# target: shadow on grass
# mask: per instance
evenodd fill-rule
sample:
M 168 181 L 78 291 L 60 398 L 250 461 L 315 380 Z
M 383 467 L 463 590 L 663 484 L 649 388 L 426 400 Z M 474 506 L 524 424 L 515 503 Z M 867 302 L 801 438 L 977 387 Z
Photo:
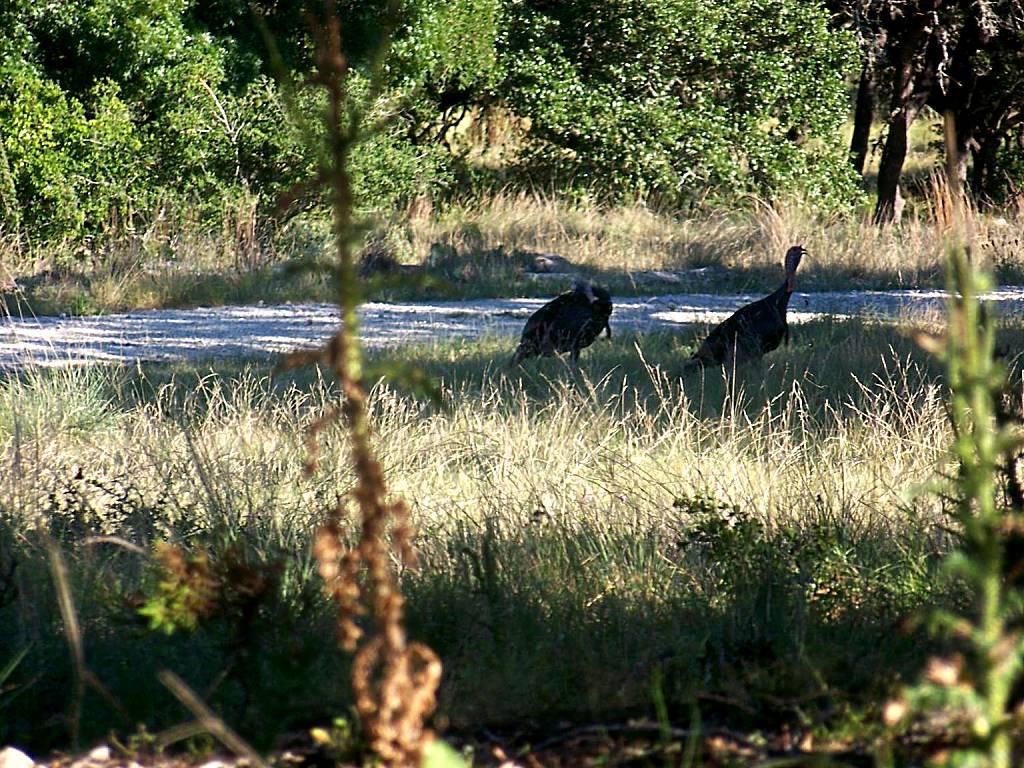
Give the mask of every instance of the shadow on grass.
M 239 272 L 235 270 L 209 271 L 167 269 L 151 272 L 131 268 L 123 272 L 115 270 L 93 274 L 74 271 L 44 273 L 19 279 L 17 292 L 0 292 L 0 308 L 12 316 L 89 315 L 128 311 L 137 309 L 182 308 L 239 304 L 302 302 L 324 302 L 333 300 L 334 295 L 327 278 L 310 273 L 268 268 Z
M 423 531 L 421 568 L 404 576 L 412 635 L 429 643 L 446 663 L 438 723 L 466 732 L 498 724 L 610 720 L 637 713 L 653 714 L 651 683 L 658 673 L 672 716 L 687 717 L 695 699 L 713 716 L 739 727 L 765 728 L 801 717 L 828 723 L 880 699 L 899 678 L 911 676 L 922 660 L 923 635 L 903 629 L 907 619 L 925 606 L 949 603 L 948 587 L 936 570 L 937 534 L 914 525 L 866 530 L 820 515 L 771 531 L 737 509 L 727 515 L 707 499 L 681 499 L 658 520 L 610 522 L 599 509 L 581 509 L 573 518 L 514 520 L 496 499 L 484 522 Z M 155 578 L 135 556 L 106 546 L 82 544 L 89 528 L 61 532 L 84 639 L 86 662 L 117 701 L 117 710 L 90 689 L 86 694 L 81 736 L 86 745 L 114 730 L 126 738 L 142 722 L 152 733 L 189 719 L 155 679 L 163 667 L 177 671 L 247 738 L 264 749 L 290 729 L 329 722 L 348 708 L 347 659 L 336 648 L 330 610 L 307 563 L 308 537 L 300 536 L 286 548 L 254 531 L 233 531 L 233 540 L 260 556 L 283 555 L 286 563 L 280 593 L 262 603 L 244 623 L 223 606 L 194 630 L 167 635 L 147 629 L 134 611 Z M 29 648 L 0 699 L 5 711 L 0 738 L 39 751 L 67 747 L 73 673 L 39 539 L 5 527 L 2 563 L 17 562 L 16 593 L 0 609 L 6 630 L 0 642 L 0 660 Z M 172 526 L 171 537 L 218 558 L 226 555 L 217 531 Z
M 715 419 L 741 412 L 751 417 L 772 402 L 784 405 L 798 382 L 802 408 L 813 417 L 850 403 L 863 403 L 865 387 L 882 382 L 894 398 L 906 397 L 908 407 L 925 382 L 942 380 L 943 364 L 921 350 L 902 329 L 885 322 L 824 319 L 791 326 L 791 344 L 731 371 L 720 367 L 694 368 L 688 360 L 709 326 L 692 324 L 674 333 L 617 333 L 611 340 L 602 337 L 582 353 L 578 370 L 565 358 L 532 358 L 515 367 L 509 364 L 517 339 L 506 337 L 487 337 L 373 351 L 368 354 L 368 374 L 401 395 L 418 398 L 427 409 L 449 409 L 464 401 L 487 401 L 487 407 L 503 414 L 520 411 L 526 405 L 541 415 L 545 406 L 571 396 L 581 409 L 610 409 L 621 416 L 641 408 L 657 413 L 662 402 L 677 396 L 697 419 Z M 30 375 L 48 413 L 75 408 L 84 413 L 111 404 L 123 411 L 158 402 L 168 417 L 200 420 L 210 403 L 253 406 L 289 392 L 316 393 L 309 408 L 334 396 L 337 390 L 327 371 L 307 368 L 296 372 L 274 373 L 275 358 L 218 359 L 204 365 L 191 362 L 153 363 L 107 375 L 94 373 L 68 377 L 66 373 L 37 371 Z M 1008 350 L 1011 361 L 1024 349 L 1024 328 L 1015 323 L 1000 330 L 997 346 Z M 424 392 L 436 388 L 442 395 L 440 404 L 432 401 Z M 84 393 L 86 405 L 76 405 Z
M 651 685 L 657 676 L 672 716 L 689 722 L 692 701 L 709 717 L 752 729 L 801 720 L 828 728 L 872 713 L 898 681 L 913 678 L 933 642 L 908 620 L 931 607 L 952 605 L 960 592 L 937 565 L 950 542 L 940 523 L 897 508 L 852 515 L 792 487 L 791 515 L 769 519 L 704 493 L 660 499 L 639 480 L 619 482 L 616 493 L 584 493 L 549 509 L 540 493 L 525 502 L 496 480 L 484 496 L 450 502 L 468 507 L 420 517 L 420 566 L 403 573 L 411 635 L 430 644 L 446 663 L 438 726 L 470 731 L 495 724 L 609 720 L 637 714 L 654 715 Z M 88 464 L 58 489 L 34 483 L 32 474 L 10 473 L 0 489 L 0 666 L 29 649 L 0 692 L 0 741 L 43 751 L 67 746 L 73 675 L 40 531 L 51 532 L 67 555 L 74 600 L 83 627 L 85 659 L 123 711 L 88 690 L 81 734 L 86 745 L 115 729 L 124 737 L 141 722 L 154 732 L 190 718 L 155 681 L 160 668 L 176 670 L 247 738 L 264 748 L 288 731 L 345 715 L 349 704 L 347 658 L 336 649 L 332 612 L 308 554 L 320 509 L 348 488 L 343 476 L 311 489 L 287 514 L 278 490 L 259 492 L 273 463 L 236 475 L 237 435 L 214 445 L 228 468 L 218 475 L 202 450 L 164 471 L 202 475 L 201 494 L 144 501 L 127 475 L 114 482 Z M 724 418 L 736 423 L 799 395 L 805 415 L 825 414 L 868 397 L 858 382 L 885 381 L 880 408 L 914 408 L 922 383 L 938 381 L 939 369 L 890 326 L 859 321 L 821 321 L 793 328 L 793 344 L 736 373 L 683 371 L 693 333 L 603 339 L 585 351 L 580 372 L 552 358 L 508 370 L 513 341 L 504 338 L 442 344 L 374 356 L 416 363 L 443 386 L 441 405 L 424 400 L 413 420 L 467 407 L 543 421 L 554 403 L 572 403 L 582 423 L 603 413 L 646 413 L 663 422 L 656 434 L 670 436 L 684 409 L 709 423 Z M 217 408 L 248 414 L 291 393 L 330 390 L 314 371 L 262 379 L 269 362 L 237 361 L 204 373 L 178 365 L 96 376 L 93 394 L 54 427 L 84 437 L 108 427 L 74 413 L 141 414 L 139 430 L 199 431 Z M 137 612 L 158 590 L 161 577 L 141 555 L 89 538 L 101 535 L 141 542 L 172 541 L 217 563 L 244 552 L 251 563 L 281 563 L 275 587 L 254 603 L 221 602 L 193 629 L 168 635 L 148 628 Z M 71 378 L 45 396 L 37 424 L 70 405 Z M 79 490 L 81 483 L 102 483 L 113 500 L 101 516 Z M 292 434 L 324 404 L 319 395 L 285 413 Z M 43 450 L 49 438 L 21 432 L 20 451 Z M 1009 329 L 1005 340 L 1021 349 L 1021 329 Z M 559 477 L 535 479 L 557 490 Z
M 694 242 L 665 262 L 661 270 L 632 271 L 586 266 L 574 266 L 570 275 L 524 273 L 527 252 L 498 249 L 454 253 L 399 273 L 371 275 L 363 291 L 367 301 L 393 302 L 518 297 L 551 297 L 570 287 L 576 277 L 586 278 L 605 287 L 616 297 L 688 293 L 734 293 L 769 294 L 782 282 L 781 252 L 776 263 L 731 267 L 724 263 L 720 245 Z M 122 272 L 50 272 L 19 278 L 17 291 L 0 292 L 0 308 L 10 315 L 90 315 L 145 309 L 332 301 L 336 294 L 326 276 L 286 265 L 243 272 L 234 270 L 206 271 L 168 269 L 152 272 L 132 268 Z M 894 274 L 892 269 L 865 264 L 831 264 L 827 254 L 813 254 L 799 274 L 799 289 L 805 291 L 941 287 L 943 280 L 940 261 L 930 270 Z M 1023 269 L 1012 257 L 996 263 L 998 277 L 1002 282 L 1019 280 Z
M 641 406 L 654 413 L 662 401 L 678 396 L 698 419 L 716 419 L 738 407 L 750 415 L 792 394 L 794 381 L 800 383 L 805 409 L 812 414 L 862 399 L 864 382 L 887 381 L 907 395 L 924 380 L 940 377 L 942 365 L 923 352 L 899 329 L 886 323 L 860 320 L 819 320 L 791 327 L 791 344 L 735 370 L 693 367 L 688 359 L 709 327 L 693 324 L 675 333 L 617 334 L 610 340 L 601 338 L 582 353 L 578 370 L 565 358 L 534 358 L 514 368 L 508 364 L 516 340 L 496 338 L 462 341 L 376 353 L 372 357 L 381 367 L 398 361 L 418 366 L 428 378 L 440 383 L 449 402 L 487 397 L 494 408 L 516 411 L 527 401 L 540 408 L 573 392 L 580 402 L 626 414 Z M 1021 330 L 1009 330 L 1002 337 L 1004 344 L 1021 349 L 1024 335 Z

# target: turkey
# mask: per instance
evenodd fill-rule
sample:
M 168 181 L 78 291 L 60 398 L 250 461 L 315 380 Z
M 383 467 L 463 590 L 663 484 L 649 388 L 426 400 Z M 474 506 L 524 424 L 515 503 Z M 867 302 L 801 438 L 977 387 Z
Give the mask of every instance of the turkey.
M 523 330 L 520 342 L 511 362 L 514 366 L 526 358 L 540 355 L 547 356 L 570 352 L 574 364 L 578 363 L 579 351 L 594 342 L 603 330 L 611 337 L 609 320 L 613 307 L 609 291 L 584 281 L 577 281 L 571 290 L 561 294 L 537 310 L 528 320 Z
M 712 330 L 690 359 L 700 366 L 728 363 L 738 363 L 757 358 L 777 348 L 783 340 L 790 341 L 786 314 L 788 303 L 795 286 L 795 271 L 806 252 L 802 246 L 793 246 L 787 252 L 785 258 L 785 280 L 775 292 L 764 298 L 742 307 Z

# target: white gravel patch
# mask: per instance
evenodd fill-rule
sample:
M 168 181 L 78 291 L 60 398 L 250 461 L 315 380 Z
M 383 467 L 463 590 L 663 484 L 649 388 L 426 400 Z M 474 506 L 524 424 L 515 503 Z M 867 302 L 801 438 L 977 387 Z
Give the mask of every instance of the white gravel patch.
M 87 317 L 29 317 L 0 319 L 0 368 L 16 368 L 32 364 L 48 366 L 102 362 L 166 361 L 277 354 L 324 343 L 338 325 L 337 308 L 327 304 L 234 306 L 183 310 L 156 310 Z M 518 336 L 525 319 L 547 299 L 485 299 L 415 303 L 367 303 L 360 309 L 362 341 L 369 349 L 457 338 L 474 338 L 485 334 Z M 616 299 L 611 321 L 613 333 L 681 329 L 688 323 L 717 323 L 743 304 L 760 297 L 752 295 L 676 294 L 660 296 Z M 826 316 L 840 317 L 857 316 L 904 317 L 943 311 L 945 293 L 935 290 L 794 293 L 788 316 L 792 324 Z M 1024 287 L 1001 287 L 985 295 L 1001 315 L 1024 315 Z

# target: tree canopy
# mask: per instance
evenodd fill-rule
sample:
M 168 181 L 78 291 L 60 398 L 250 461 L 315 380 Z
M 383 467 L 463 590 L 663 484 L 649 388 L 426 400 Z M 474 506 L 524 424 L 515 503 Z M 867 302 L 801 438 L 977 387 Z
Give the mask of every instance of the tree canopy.
M 425 193 L 441 197 L 492 184 L 517 183 L 558 190 L 582 189 L 610 199 L 654 199 L 673 205 L 734 199 L 739 195 L 796 195 L 829 210 L 856 199 L 859 162 L 849 163 L 839 137 L 848 112 L 848 83 L 860 68 L 863 102 L 857 128 L 875 115 L 874 100 L 888 98 L 886 147 L 879 179 L 883 220 L 901 168 L 900 136 L 924 106 L 955 112 L 974 190 L 995 197 L 1013 183 L 1005 171 L 1024 165 L 1021 147 L 1022 61 L 1020 0 L 834 0 L 829 5 L 801 0 L 476 0 L 402 0 L 386 69 L 386 90 L 370 108 L 384 128 L 361 144 L 353 158 L 357 189 L 365 205 L 387 212 Z M 250 197 L 268 214 L 281 215 L 276 201 L 312 174 L 316 165 L 276 76 L 283 67 L 301 80 L 311 68 L 302 2 L 88 0 L 78 3 L 43 4 L 13 0 L 0 9 L 0 123 L 0 212 L 3 229 L 38 238 L 79 238 L 180 206 L 214 218 L 230 201 Z M 352 1 L 340 4 L 347 53 L 355 68 L 351 98 L 365 98 L 367 56 L 392 4 Z M 504 118 L 519 131 L 501 169 L 481 164 L 452 144 L 469 123 L 497 123 Z M 318 202 L 300 198 L 284 215 Z M 298 112 L 312 115 L 320 106 L 310 101 Z M 862 129 L 853 142 L 867 147 Z
M 1024 162 L 1024 6 L 1017 0 L 843 0 L 832 4 L 837 16 L 858 31 L 862 64 L 851 152 L 856 170 L 862 171 L 877 90 L 887 97 L 886 130 L 879 172 L 875 220 L 884 223 L 895 218 L 899 185 L 907 149 L 907 131 L 925 107 L 952 116 L 956 129 L 958 174 L 980 201 L 999 201 L 1014 187 Z

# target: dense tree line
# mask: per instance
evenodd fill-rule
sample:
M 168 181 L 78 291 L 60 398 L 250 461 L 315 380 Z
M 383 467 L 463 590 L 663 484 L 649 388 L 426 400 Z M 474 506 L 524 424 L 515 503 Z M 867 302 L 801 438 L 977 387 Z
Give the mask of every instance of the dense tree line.
M 358 148 L 354 157 L 357 191 L 366 205 L 389 211 L 422 194 L 461 194 L 496 183 L 584 189 L 614 198 L 653 198 L 674 204 L 754 193 L 767 197 L 794 193 L 829 209 L 853 201 L 867 149 L 867 126 L 880 111 L 888 127 L 879 177 L 879 219 L 888 218 L 905 153 L 906 129 L 924 107 L 955 111 L 973 189 L 993 197 L 1008 183 L 1005 171 L 1021 165 L 1019 113 L 1024 94 L 1019 0 L 833 0 L 828 4 L 799 0 L 403 0 L 387 62 L 387 93 L 376 95 L 369 112 L 386 126 Z M 282 89 L 274 75 L 283 67 L 300 79 L 312 67 L 301 0 L 96 0 L 47 4 L 9 0 L 0 12 L 0 226 L 34 238 L 76 238 L 176 209 L 214 218 L 235 200 L 253 200 L 266 212 L 285 216 L 319 201 L 299 195 L 283 215 L 276 206 L 282 195 L 310 176 L 317 162 L 302 119 L 320 109 L 313 96 Z M 350 98 L 366 100 L 366 53 L 381 30 L 387 2 L 341 2 L 348 54 L 355 67 Z M 476 163 L 452 141 L 471 119 L 479 126 L 505 121 L 518 129 L 514 155 L 498 170 Z M 861 72 L 852 164 L 839 140 L 859 59 Z
M 858 34 L 862 59 L 851 153 L 854 168 L 862 173 L 868 149 L 870 123 L 880 105 L 886 129 L 878 177 L 878 198 L 874 216 L 879 223 L 891 221 L 896 213 L 900 179 L 907 152 L 909 127 L 927 106 L 940 114 L 951 113 L 956 127 L 957 173 L 980 201 L 1000 201 L 1017 188 L 1024 170 L 1024 5 L 1018 0 L 843 0 L 832 4 L 834 12 Z

